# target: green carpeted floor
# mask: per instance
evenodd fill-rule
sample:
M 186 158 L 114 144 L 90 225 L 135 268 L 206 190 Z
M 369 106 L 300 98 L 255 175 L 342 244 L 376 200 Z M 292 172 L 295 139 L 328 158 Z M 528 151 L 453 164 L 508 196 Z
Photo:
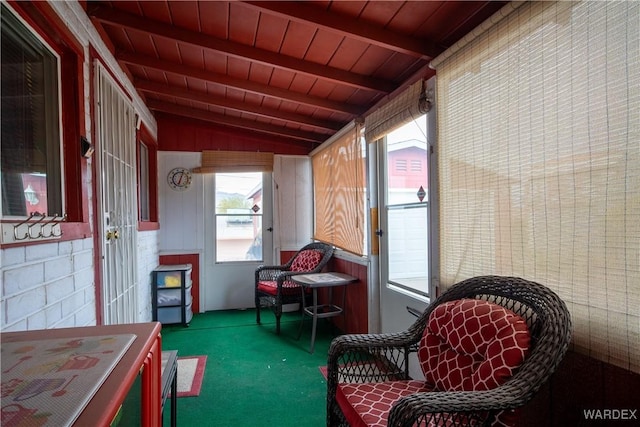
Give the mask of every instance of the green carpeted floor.
M 255 324 L 255 310 L 231 310 L 209 312 L 195 315 L 189 327 L 174 325 L 162 326 L 162 349 L 178 349 L 179 356 L 208 355 L 207 363 L 200 396 L 178 398 L 177 426 L 226 426 L 280 427 L 321 426 L 326 425 L 326 382 L 318 368 L 325 365 L 328 347 L 335 332 L 326 321 L 319 321 L 314 354 L 309 353 L 311 320 L 307 318 L 300 340 L 296 340 L 300 323 L 300 313 L 287 313 L 283 315 L 280 336 L 275 335 L 275 318 L 270 311 L 262 312 L 262 325 Z M 164 416 L 164 425 L 169 426 L 169 401 Z

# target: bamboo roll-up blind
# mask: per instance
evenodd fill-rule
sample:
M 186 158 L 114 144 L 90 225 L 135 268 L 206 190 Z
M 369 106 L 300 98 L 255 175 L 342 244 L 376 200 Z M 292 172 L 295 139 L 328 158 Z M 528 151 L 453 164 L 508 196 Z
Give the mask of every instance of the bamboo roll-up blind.
M 201 166 L 191 170 L 194 173 L 238 172 L 273 172 L 273 153 L 265 152 L 224 151 L 215 151 L 203 151 L 202 154 Z
M 489 274 L 515 275 L 543 283 L 553 289 L 568 304 L 574 323 L 574 350 L 635 372 L 640 372 L 640 2 L 585 2 L 527 2 L 464 46 L 437 63 L 438 149 L 440 212 L 441 286 L 446 287 L 469 276 Z
M 314 153 L 312 159 L 314 194 L 315 222 L 314 239 L 330 243 L 340 248 L 359 255 L 364 255 L 366 221 L 364 217 L 365 205 L 365 183 L 364 152 L 360 134 L 360 125 L 354 127 L 325 148 Z
M 419 99 L 424 85 L 423 80 L 419 80 L 411 85 L 386 104 L 374 111 L 365 118 L 365 140 L 370 143 L 382 137 L 405 124 L 410 122 L 426 113 L 420 111 Z

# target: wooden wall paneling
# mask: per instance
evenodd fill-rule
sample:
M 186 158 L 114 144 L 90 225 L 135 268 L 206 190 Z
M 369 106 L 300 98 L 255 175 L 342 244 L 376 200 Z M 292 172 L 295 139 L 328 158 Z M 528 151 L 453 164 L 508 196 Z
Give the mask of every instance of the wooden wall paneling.
M 368 281 L 367 266 L 359 264 L 346 260 L 334 257 L 330 262 L 326 271 L 333 271 L 348 274 L 359 279 L 357 283 L 348 285 L 345 289 L 347 293 L 345 305 L 345 316 L 336 317 L 332 319 L 338 328 L 345 333 L 368 333 L 368 299 L 367 295 Z M 336 290 L 333 296 L 333 304 L 342 305 L 342 290 Z M 328 298 L 326 290 L 321 296 L 323 298 Z
M 640 388 L 640 375 L 624 369 L 600 361 L 573 351 L 569 351 L 550 380 L 522 410 L 519 427 L 527 427 L 548 426 L 552 427 L 581 426 L 636 425 L 640 417 L 637 392 Z M 600 416 L 604 415 L 603 410 L 636 410 L 635 419 L 602 419 L 588 420 L 584 412 L 600 410 Z M 632 412 L 626 412 L 627 417 Z
M 289 250 L 287 251 L 281 251 L 280 254 L 280 265 L 282 265 L 286 263 L 295 255 L 297 251 L 293 250 Z
M 640 424 L 640 397 L 637 395 L 640 390 L 640 374 L 634 373 L 612 365 L 602 363 L 603 367 L 603 379 L 604 399 L 601 407 L 612 409 L 635 409 L 635 423 Z
M 566 356 L 551 380 L 551 387 L 552 393 L 550 403 L 551 425 L 564 426 L 584 424 L 583 409 L 588 408 L 598 408 L 604 396 L 602 365 L 587 357 L 583 357 L 577 353 L 569 352 Z

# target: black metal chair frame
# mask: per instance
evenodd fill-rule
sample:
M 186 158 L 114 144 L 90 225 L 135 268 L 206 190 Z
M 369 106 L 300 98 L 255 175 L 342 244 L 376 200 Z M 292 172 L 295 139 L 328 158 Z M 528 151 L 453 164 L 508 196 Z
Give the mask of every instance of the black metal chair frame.
M 556 369 L 567 351 L 572 336 L 572 324 L 569 312 L 564 302 L 552 291 L 541 284 L 515 277 L 491 276 L 482 276 L 465 280 L 454 285 L 432 302 L 416 321 L 407 331 L 397 333 L 344 335 L 333 339 L 328 353 L 327 404 L 327 426 L 347 426 L 347 422 L 336 400 L 336 393 L 339 379 L 344 382 L 377 382 L 409 379 L 409 353 L 416 350 L 432 311 L 444 302 L 466 298 L 487 300 L 507 308 L 526 320 L 531 334 L 531 344 L 528 356 L 513 376 L 502 385 L 494 389 L 486 391 L 438 391 L 414 394 L 400 399 L 393 405 L 388 418 L 388 426 L 442 425 L 467 425 L 473 421 L 477 425 L 491 425 L 497 414 L 503 410 L 517 409 L 530 400 Z M 383 372 L 371 369 L 372 364 L 362 361 L 375 361 L 376 366 L 384 366 Z
M 306 245 L 302 248 L 284 265 L 268 266 L 259 266 L 255 272 L 255 293 L 256 323 L 261 324 L 261 307 L 269 307 L 273 311 L 276 317 L 276 333 L 280 335 L 280 322 L 282 314 L 282 308 L 284 304 L 297 303 L 302 302 L 302 293 L 299 289 L 289 294 L 283 294 L 282 289 L 284 282 L 294 275 L 317 273 L 322 271 L 332 257 L 334 251 L 334 247 L 328 244 L 320 242 L 315 242 Z M 298 255 L 304 250 L 313 250 L 320 251 L 323 255 L 320 261 L 313 270 L 307 271 L 291 271 L 291 266 Z M 257 288 L 260 281 L 277 281 L 277 292 L 275 296 L 261 291 Z

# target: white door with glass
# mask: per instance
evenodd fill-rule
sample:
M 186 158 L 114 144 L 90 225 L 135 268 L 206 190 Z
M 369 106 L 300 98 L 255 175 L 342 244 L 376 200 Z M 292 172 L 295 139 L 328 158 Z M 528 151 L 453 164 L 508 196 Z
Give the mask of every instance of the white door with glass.
M 430 256 L 429 245 L 430 230 L 429 169 L 429 147 L 427 141 L 427 116 L 423 115 L 389 133 L 379 141 L 380 181 L 379 197 L 380 227 L 378 233 L 380 237 L 381 300 L 381 326 L 383 332 L 402 330 L 407 326 L 407 306 L 421 310 L 429 297 L 430 286 L 429 275 Z
M 205 209 L 213 214 L 206 219 L 205 260 L 206 277 L 205 310 L 243 309 L 254 307 L 254 272 L 259 264 L 273 264 L 273 237 L 271 173 L 255 172 L 219 172 L 204 175 Z
M 103 324 L 133 323 L 137 321 L 137 259 L 136 255 L 137 227 L 136 172 L 136 154 L 135 147 L 136 116 L 133 106 L 115 82 L 100 64 L 96 62 L 96 135 L 98 183 L 97 187 L 99 192 L 98 205 L 99 231 L 101 246 L 102 298 Z

